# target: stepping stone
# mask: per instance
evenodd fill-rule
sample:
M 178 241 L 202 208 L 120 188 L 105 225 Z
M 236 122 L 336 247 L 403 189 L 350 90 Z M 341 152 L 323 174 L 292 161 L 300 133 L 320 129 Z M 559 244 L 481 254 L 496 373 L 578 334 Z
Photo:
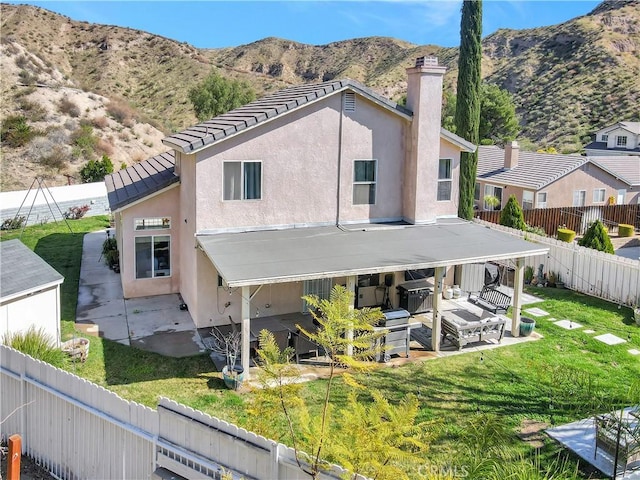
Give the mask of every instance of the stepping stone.
M 594 338 L 608 345 L 614 345 L 624 343 L 627 341 L 614 335 L 609 333 L 606 334 L 601 335 L 594 337 Z
M 546 316 L 550 314 L 549 313 L 539 308 L 535 307 L 530 309 L 525 310 L 525 313 L 538 317 Z
M 590 329 L 586 329 L 588 330 L 583 330 L 584 333 L 591 334 L 595 333 L 595 331 Z
M 583 326 L 580 324 L 567 319 L 563 320 L 561 320 L 553 323 L 556 325 L 560 327 L 568 330 L 572 330 L 581 328 Z
M 640 355 L 640 350 L 635 349 L 631 349 L 627 351 L 629 352 L 629 353 L 633 355 Z

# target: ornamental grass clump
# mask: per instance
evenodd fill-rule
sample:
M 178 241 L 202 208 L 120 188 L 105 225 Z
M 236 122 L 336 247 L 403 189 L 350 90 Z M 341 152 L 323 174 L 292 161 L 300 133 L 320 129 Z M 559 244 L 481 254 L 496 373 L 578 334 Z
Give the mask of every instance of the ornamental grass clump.
M 54 340 L 41 328 L 37 329 L 32 326 L 25 332 L 16 332 L 4 334 L 2 343 L 21 352 L 34 358 L 50 364 L 57 367 L 63 367 L 66 362 L 66 356 L 63 351 L 56 346 Z

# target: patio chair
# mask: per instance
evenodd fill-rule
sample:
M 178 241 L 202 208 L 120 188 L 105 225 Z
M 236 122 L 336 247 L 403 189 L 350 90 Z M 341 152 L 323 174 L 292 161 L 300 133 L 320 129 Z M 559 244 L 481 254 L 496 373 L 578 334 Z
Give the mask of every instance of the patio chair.
M 315 343 L 311 341 L 308 337 L 300 332 L 293 334 L 293 343 L 295 354 L 296 363 L 300 363 L 300 355 L 304 355 L 314 353 L 317 358 L 319 355 L 319 346 Z

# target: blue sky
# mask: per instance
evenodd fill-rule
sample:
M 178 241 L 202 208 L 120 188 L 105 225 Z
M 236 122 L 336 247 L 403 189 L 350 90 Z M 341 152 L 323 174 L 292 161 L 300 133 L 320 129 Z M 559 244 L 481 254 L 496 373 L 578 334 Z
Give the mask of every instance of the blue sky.
M 457 46 L 459 42 L 459 31 L 461 0 L 319 1 L 308 0 L 286 1 L 107 1 L 10 1 L 10 3 L 29 3 L 68 16 L 76 20 L 135 28 L 180 41 L 185 41 L 199 48 L 215 48 L 242 45 L 271 36 L 317 45 L 348 39 L 372 36 L 387 36 L 422 45 Z M 589 13 L 600 1 L 485 0 L 483 4 L 483 36 L 502 28 L 522 29 L 556 24 Z

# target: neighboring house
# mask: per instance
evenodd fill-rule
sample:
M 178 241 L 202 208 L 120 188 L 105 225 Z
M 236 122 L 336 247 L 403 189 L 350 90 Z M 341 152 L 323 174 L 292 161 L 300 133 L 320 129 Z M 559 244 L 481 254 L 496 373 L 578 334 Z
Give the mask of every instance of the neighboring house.
M 480 146 L 478 150 L 478 164 L 475 197 L 476 208 L 480 210 L 500 210 L 506 203 L 510 195 L 514 194 L 524 209 L 604 205 L 609 204 L 609 198 L 613 197 L 615 204 L 631 204 L 640 202 L 640 158 L 631 156 L 590 157 L 520 151 L 517 142 L 513 142 L 502 149 L 496 146 Z M 487 196 L 496 197 L 499 201 L 495 206 L 488 201 Z
M 620 155 L 627 155 L 640 156 L 640 122 L 619 122 L 611 126 L 606 127 L 596 132 L 594 141 L 585 146 L 586 156 L 596 156 L 603 155 L 607 156 Z
M 249 367 L 249 327 L 263 317 L 305 311 L 302 294 L 327 295 L 333 283 L 345 284 L 365 305 L 368 289 L 385 288 L 394 307 L 399 305 L 395 287 L 416 270 L 432 271 L 439 280 L 450 266 L 513 258 L 523 272 L 521 258 L 546 252 L 545 248 L 457 218 L 460 151 L 474 152 L 475 146 L 440 127 L 443 69 L 435 59 L 420 58 L 408 72 L 407 107 L 402 107 L 350 79 L 291 87 L 170 136 L 162 141 L 173 150 L 108 176 L 106 182 L 117 231 L 124 295 L 130 297 L 180 292 L 198 328 L 241 320 L 243 335 L 243 366 Z M 433 348 L 439 349 L 440 318 L 435 314 Z M 435 311 L 442 283 L 434 281 Z M 519 321 L 519 308 L 516 304 L 514 321 Z M 445 283 L 454 283 L 451 273 Z
M 23 244 L 19 239 L 0 242 L 0 339 L 9 334 L 24 333 L 31 327 L 43 330 L 51 339 L 55 345 L 60 345 L 60 286 L 63 282 L 63 277 L 40 257 Z

